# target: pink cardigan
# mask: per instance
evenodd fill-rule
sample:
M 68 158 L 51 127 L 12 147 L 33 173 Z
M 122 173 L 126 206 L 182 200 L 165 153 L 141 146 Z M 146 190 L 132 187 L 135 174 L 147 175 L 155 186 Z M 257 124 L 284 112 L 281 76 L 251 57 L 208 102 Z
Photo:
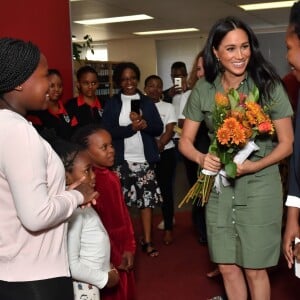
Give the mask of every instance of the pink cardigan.
M 64 168 L 59 158 L 46 141 L 41 138 L 31 124 L 20 115 L 8 110 L 0 110 L 0 248 L 0 280 L 9 281 L 29 281 L 70 275 L 68 263 L 66 242 L 67 220 L 79 204 L 83 203 L 83 195 L 77 191 L 65 191 L 65 177 Z

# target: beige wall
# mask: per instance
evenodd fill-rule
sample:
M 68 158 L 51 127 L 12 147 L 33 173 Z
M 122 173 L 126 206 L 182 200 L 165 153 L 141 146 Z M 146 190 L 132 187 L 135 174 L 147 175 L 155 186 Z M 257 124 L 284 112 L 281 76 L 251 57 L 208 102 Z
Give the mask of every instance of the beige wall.
M 157 58 L 155 40 L 150 38 L 146 38 L 144 39 L 138 39 L 118 40 L 114 40 L 108 41 L 107 45 L 108 53 L 108 60 L 117 62 L 122 61 L 129 61 L 133 62 L 140 68 L 141 74 L 141 79 L 139 85 L 139 89 L 143 92 L 144 82 L 146 77 L 153 74 L 157 74 Z

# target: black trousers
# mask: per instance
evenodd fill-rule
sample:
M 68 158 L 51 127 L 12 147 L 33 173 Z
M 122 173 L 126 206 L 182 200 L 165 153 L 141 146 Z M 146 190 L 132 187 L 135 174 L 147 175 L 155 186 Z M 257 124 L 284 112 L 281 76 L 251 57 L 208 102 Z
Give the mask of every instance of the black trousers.
M 0 299 L 3 300 L 74 300 L 74 297 L 72 279 L 69 277 L 57 277 L 59 278 L 54 278 L 42 280 L 23 282 L 12 282 L 0 281 Z
M 160 153 L 160 160 L 157 164 L 157 175 L 158 183 L 160 187 L 163 200 L 162 207 L 161 205 L 165 229 L 166 230 L 172 230 L 173 228 L 174 205 L 174 201 L 173 188 L 175 175 L 176 165 L 176 152 L 175 148 L 170 148 Z
M 206 227 L 205 218 L 205 207 L 203 207 L 197 203 L 194 203 L 192 209 L 192 219 L 196 229 L 199 241 L 205 242 L 207 239 Z M 195 162 L 191 161 L 184 157 L 184 163 L 186 171 L 187 178 L 190 186 L 191 187 L 194 185 L 197 179 L 197 175 L 199 166 Z

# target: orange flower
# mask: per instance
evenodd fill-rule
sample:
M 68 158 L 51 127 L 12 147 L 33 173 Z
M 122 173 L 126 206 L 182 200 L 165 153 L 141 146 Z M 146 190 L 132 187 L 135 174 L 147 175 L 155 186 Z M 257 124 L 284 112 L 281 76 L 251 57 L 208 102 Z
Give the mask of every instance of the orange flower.
M 267 133 L 271 134 L 275 131 L 274 130 L 272 123 L 268 121 L 264 121 L 266 122 L 263 122 L 258 125 L 258 129 L 259 133 L 265 134 Z
M 240 123 L 234 118 L 232 117 L 230 117 L 226 119 L 225 118 L 223 126 L 229 130 L 233 130 L 237 128 L 239 128 Z
M 243 128 L 236 128 L 232 133 L 232 144 L 234 144 L 238 146 L 241 146 L 245 144 L 246 143 L 246 139 L 245 132 Z
M 252 135 L 252 128 L 250 124 L 246 121 L 242 121 L 244 122 L 242 123 L 244 128 L 245 136 L 246 139 L 250 139 Z
M 233 110 L 235 111 L 231 111 L 230 113 L 231 117 L 235 118 L 237 121 L 242 122 L 242 121 L 244 117 L 244 113 L 241 111 Z
M 227 96 L 219 92 L 216 92 L 215 97 L 215 99 L 217 106 L 226 107 L 229 105 L 229 100 Z
M 231 137 L 230 132 L 230 130 L 229 130 L 223 126 L 221 127 L 217 130 L 217 140 L 218 140 L 220 144 L 225 145 L 227 145 L 229 142 Z
M 246 109 L 256 115 L 259 113 L 260 113 L 261 109 L 261 107 L 258 103 L 254 102 L 246 102 L 245 105 L 246 105 Z
M 257 124 L 256 119 L 255 113 L 254 115 L 251 111 L 246 111 L 245 113 L 247 120 L 250 125 L 255 126 Z

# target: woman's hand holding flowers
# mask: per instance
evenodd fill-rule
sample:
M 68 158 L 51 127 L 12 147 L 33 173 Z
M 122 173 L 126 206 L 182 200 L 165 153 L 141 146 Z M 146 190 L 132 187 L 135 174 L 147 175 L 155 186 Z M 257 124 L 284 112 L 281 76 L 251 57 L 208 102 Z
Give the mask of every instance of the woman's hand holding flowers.
M 217 156 L 213 154 L 209 153 L 207 153 L 204 157 L 202 168 L 216 173 L 221 170 L 221 165 L 220 158 Z

